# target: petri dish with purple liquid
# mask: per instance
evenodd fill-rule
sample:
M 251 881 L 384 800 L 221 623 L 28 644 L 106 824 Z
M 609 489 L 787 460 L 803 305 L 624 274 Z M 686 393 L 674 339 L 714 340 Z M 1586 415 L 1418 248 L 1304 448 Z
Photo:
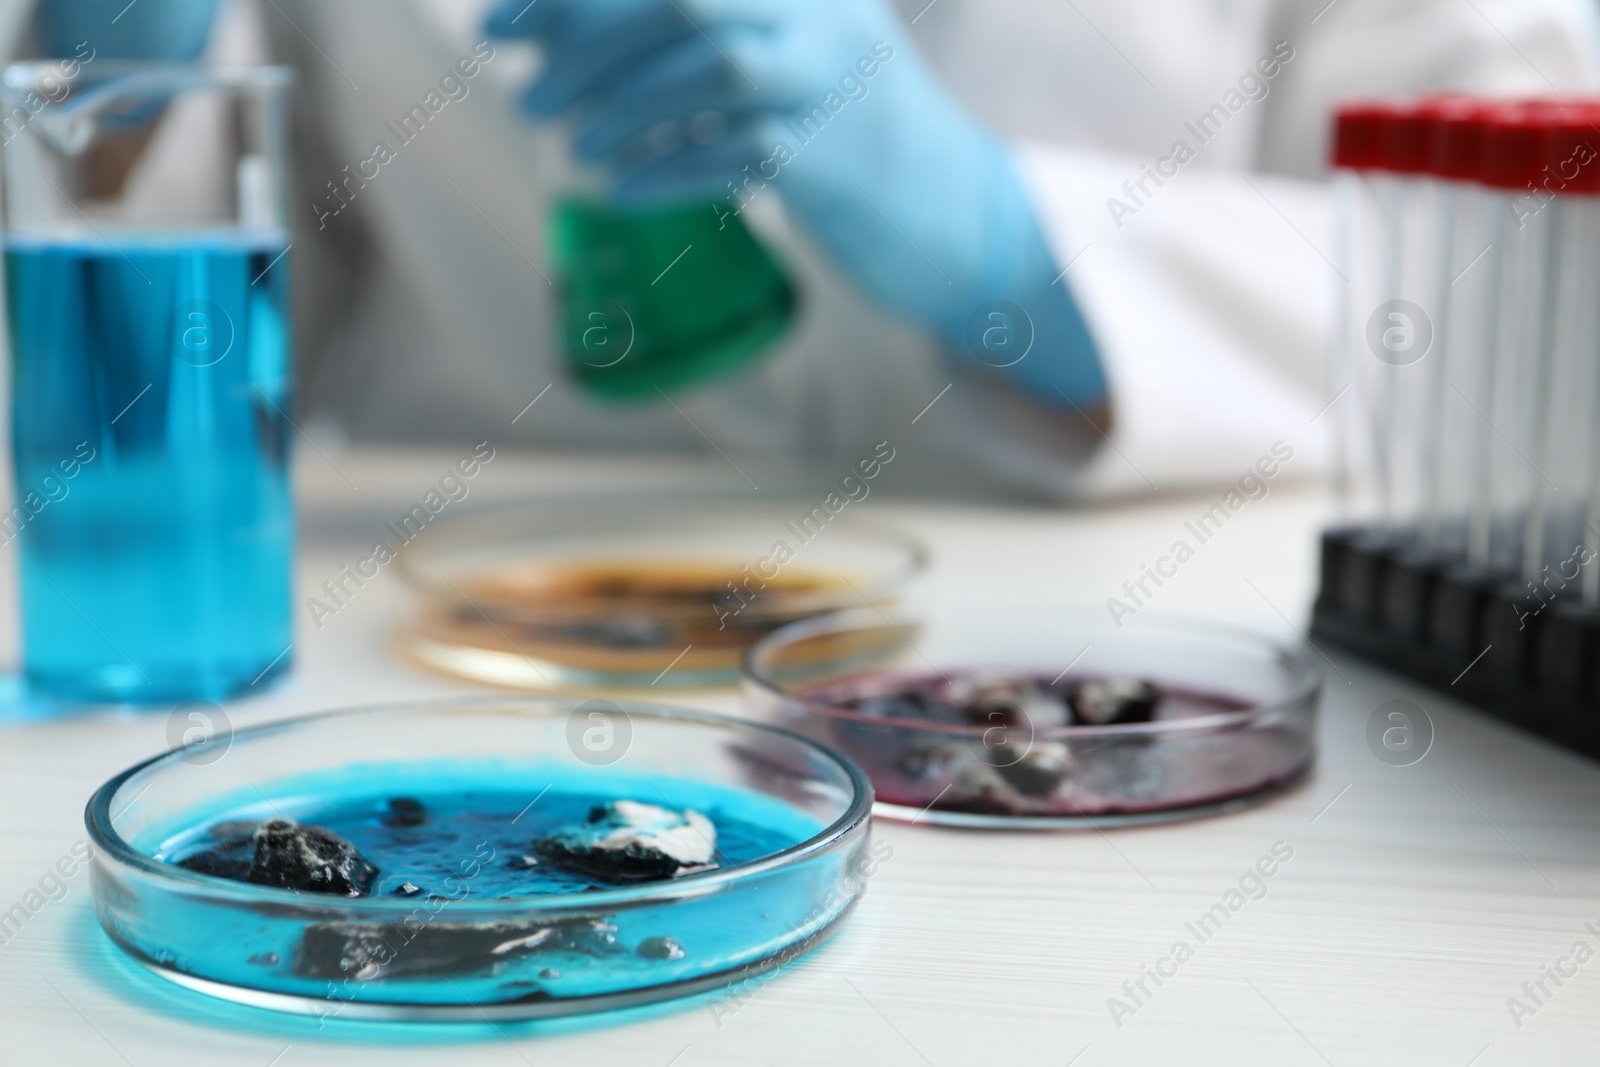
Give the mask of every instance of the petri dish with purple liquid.
M 1266 638 L 1213 623 L 1143 616 L 1119 629 L 1098 612 L 1001 603 L 919 622 L 870 611 L 851 612 L 788 626 L 752 647 L 744 662 L 744 686 L 749 703 L 765 718 L 841 751 L 860 765 L 873 780 L 878 815 L 924 823 L 1007 829 L 1065 829 L 1176 821 L 1235 810 L 1273 795 L 1302 776 L 1313 762 L 1321 673 L 1304 653 Z

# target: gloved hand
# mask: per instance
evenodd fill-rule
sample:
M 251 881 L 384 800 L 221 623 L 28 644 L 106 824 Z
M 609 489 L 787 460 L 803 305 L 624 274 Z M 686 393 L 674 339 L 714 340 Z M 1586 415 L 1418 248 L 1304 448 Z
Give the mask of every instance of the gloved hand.
M 1106 384 L 1091 338 L 1045 243 L 1008 151 L 999 139 L 963 111 L 935 79 L 893 11 L 881 0 L 506 0 L 488 19 L 490 34 L 533 39 L 543 46 L 544 68 L 523 99 L 535 117 L 570 119 L 577 157 L 599 165 L 619 201 L 650 204 L 708 198 L 719 213 L 737 213 L 752 199 L 777 194 L 847 275 L 887 307 L 933 330 L 949 348 L 994 366 L 1038 399 L 1064 406 L 1062 393 L 1084 408 L 1105 400 Z M 1030 321 L 1020 321 L 993 302 L 1019 305 Z M 1032 352 L 1015 363 L 1028 336 Z
M 43 58 L 71 57 L 79 43 L 86 41 L 100 58 L 145 59 L 187 61 L 198 57 L 209 37 L 219 0 L 141 0 L 131 5 L 125 0 L 40 0 L 38 14 Z

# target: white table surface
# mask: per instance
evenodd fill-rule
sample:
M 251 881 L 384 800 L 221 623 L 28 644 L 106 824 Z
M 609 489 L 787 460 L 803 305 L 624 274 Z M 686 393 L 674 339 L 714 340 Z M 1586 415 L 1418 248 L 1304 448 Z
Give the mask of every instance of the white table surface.
M 94 923 L 83 873 L 0 950 L 0 1064 L 247 1065 L 571 1064 L 692 1067 L 809 1064 L 954 1065 L 1265 1064 L 1547 1065 L 1600 1063 L 1600 961 L 1589 961 L 1518 1028 L 1506 1002 L 1581 939 L 1600 951 L 1600 852 L 1600 768 L 1334 652 L 1320 726 L 1320 763 L 1302 788 L 1261 808 L 1209 821 L 1112 833 L 987 834 L 880 823 L 874 832 L 894 848 L 860 907 L 835 940 L 731 1011 L 706 999 L 600 1024 L 405 1028 L 306 1020 L 227 1007 L 176 989 L 124 962 Z M 1081 511 L 897 502 L 882 492 L 860 506 L 914 528 L 934 547 L 942 611 L 1003 591 L 1098 604 L 1169 545 L 1212 494 Z M 83 833 L 83 801 L 110 774 L 165 747 L 166 713 L 0 723 L 0 911 L 10 908 Z M 1267 500 L 1250 504 L 1161 591 L 1161 610 L 1213 616 L 1297 640 L 1314 590 L 1315 533 L 1326 509 L 1316 490 L 1279 484 Z M 387 634 L 409 605 L 395 578 L 386 574 L 320 631 L 301 625 L 295 677 L 263 698 L 228 707 L 235 726 L 340 705 L 480 691 L 403 664 L 387 650 Z M 455 453 L 331 454 L 332 464 L 303 449 L 301 594 L 308 595 L 435 480 Z M 742 484 L 724 462 L 541 460 L 502 455 L 475 485 L 472 506 L 544 492 L 639 485 L 737 490 Z M 1264 898 L 1250 902 L 1119 1028 L 1106 1003 L 1172 943 L 1278 840 L 1294 848 Z M 1395 696 L 1416 700 L 1432 714 L 1437 739 L 1425 760 L 1404 769 L 1381 763 L 1365 744 L 1372 710 Z M 695 696 L 697 704 L 738 711 L 734 693 Z

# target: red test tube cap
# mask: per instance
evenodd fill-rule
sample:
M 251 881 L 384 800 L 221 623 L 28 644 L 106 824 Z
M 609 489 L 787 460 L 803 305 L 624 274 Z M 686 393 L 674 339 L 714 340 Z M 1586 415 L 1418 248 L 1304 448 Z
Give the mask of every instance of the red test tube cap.
M 1600 195 L 1600 127 L 1600 104 L 1569 102 L 1549 108 L 1545 123 L 1546 145 L 1546 168 L 1537 180 L 1553 191 L 1566 194 L 1583 195 Z
M 1357 170 L 1387 169 L 1388 157 L 1389 124 L 1396 114 L 1397 106 L 1394 102 L 1364 101 L 1342 105 L 1337 111 L 1334 126 L 1332 164 L 1335 168 Z
M 1473 180 L 1479 177 L 1482 163 L 1484 135 L 1492 105 L 1483 99 L 1454 97 L 1432 101 L 1434 116 L 1431 155 L 1431 172 L 1441 177 L 1454 180 Z
M 1433 139 L 1437 113 L 1431 101 L 1425 101 L 1396 105 L 1384 125 L 1383 169 L 1402 174 L 1419 175 L 1431 171 Z
M 1503 104 L 1493 108 L 1486 114 L 1479 179 L 1485 186 L 1508 191 L 1526 191 L 1530 184 L 1541 182 L 1548 155 L 1548 107 L 1537 104 Z

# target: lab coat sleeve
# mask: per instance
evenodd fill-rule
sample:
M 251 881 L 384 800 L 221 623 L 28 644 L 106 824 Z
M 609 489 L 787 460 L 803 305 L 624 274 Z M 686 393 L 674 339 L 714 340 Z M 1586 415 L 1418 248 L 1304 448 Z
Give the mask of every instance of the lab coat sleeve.
M 1006 463 L 1029 468 L 1066 496 L 1095 496 L 1232 481 L 1279 441 L 1295 452 L 1289 471 L 1309 474 L 1326 465 L 1341 385 L 1328 371 L 1336 297 L 1345 281 L 1333 232 L 1325 165 L 1330 117 L 1338 101 L 1355 95 L 1461 89 L 1490 94 L 1545 93 L 1593 87 L 1599 70 L 1600 22 L 1592 5 L 1576 0 L 1480 0 L 1476 3 L 1284 0 L 1270 20 L 1260 53 L 1290 53 L 1264 99 L 1249 101 L 1223 134 L 1255 138 L 1253 172 L 1214 165 L 1219 149 L 1176 118 L 1172 137 L 1194 149 L 1194 159 L 1137 158 L 1104 151 L 1039 144 L 1018 147 L 1021 169 L 1067 283 L 1088 320 L 1111 384 L 1115 426 L 1085 464 L 1051 475 L 1039 459 L 1043 442 L 1013 433 Z
M 995 442 L 992 462 L 1027 471 L 1058 496 L 1088 498 L 1212 485 L 1235 480 L 1279 441 L 1293 450 L 1290 472 L 1312 473 L 1327 461 L 1326 427 L 1319 414 L 1332 395 L 1323 370 L 1338 274 L 1333 265 L 1326 190 L 1318 183 L 1188 167 L 1131 197 L 1122 184 L 1140 180 L 1144 161 L 1112 154 L 1026 144 L 1019 151 L 1020 166 L 1067 284 L 1087 319 L 1111 384 L 1113 427 L 1083 463 L 1073 466 L 1046 462 L 1043 436 L 1014 432 Z

